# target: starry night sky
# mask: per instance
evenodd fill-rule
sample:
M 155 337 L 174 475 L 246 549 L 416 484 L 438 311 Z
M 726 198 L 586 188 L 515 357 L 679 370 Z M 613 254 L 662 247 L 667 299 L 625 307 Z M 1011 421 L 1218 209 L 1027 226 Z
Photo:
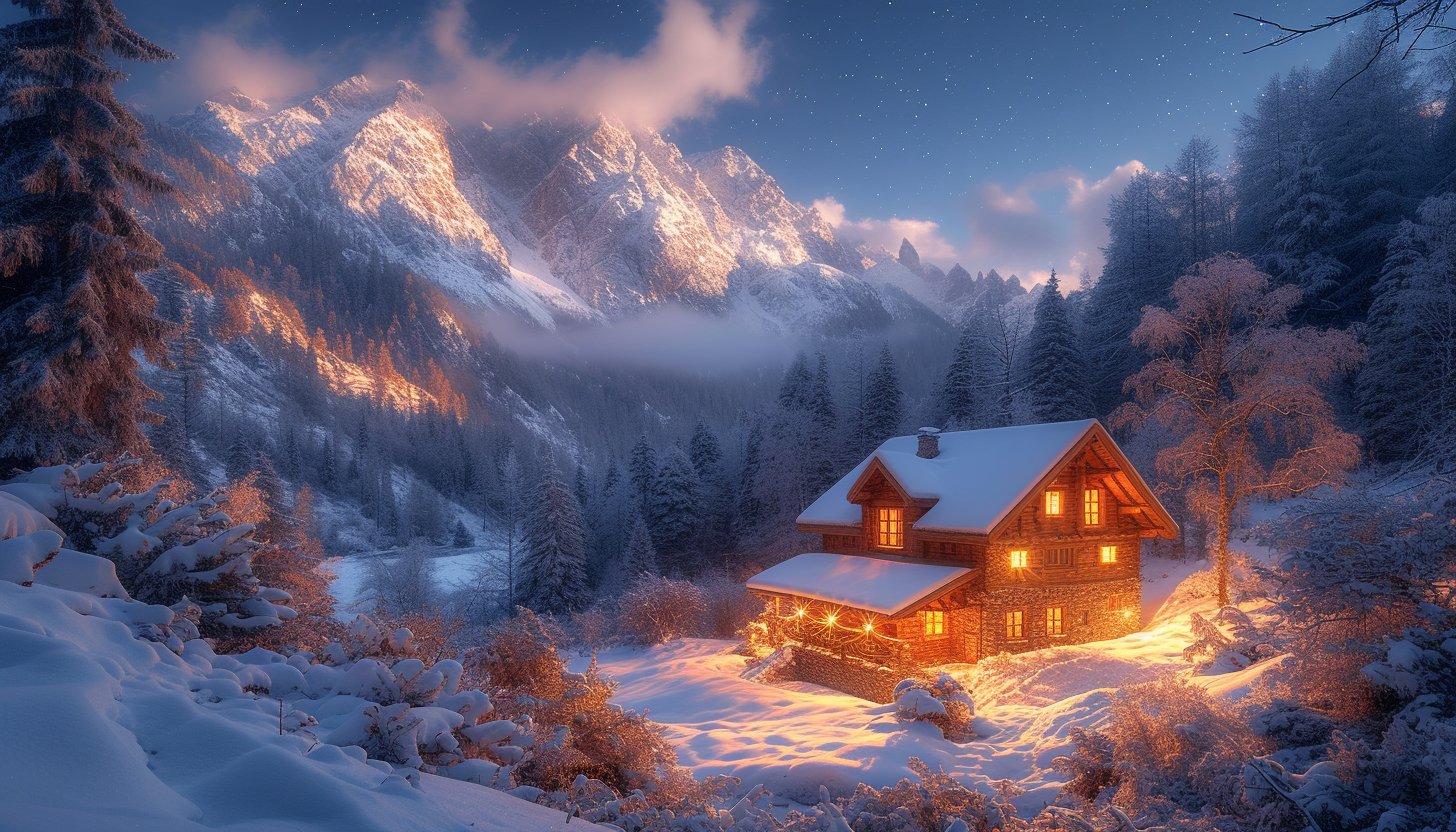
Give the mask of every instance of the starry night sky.
M 1000 253 L 992 240 L 967 247 L 970 238 L 994 236 L 994 226 L 975 220 L 976 204 L 991 194 L 1018 194 L 1025 204 L 1012 212 L 1035 211 L 1043 231 L 1028 235 L 1027 246 L 1095 246 L 1075 237 L 1064 179 L 1074 174 L 1092 184 L 1135 159 L 1152 168 L 1164 168 L 1193 135 L 1209 136 L 1227 154 L 1240 111 L 1250 108 L 1270 75 L 1307 61 L 1319 67 L 1341 38 L 1340 32 L 1318 35 L 1245 56 L 1271 32 L 1234 15 L 1235 10 L 1301 24 L 1350 6 L 1349 0 L 1182 0 L 1147 4 L 1089 2 L 832 2 L 831 0 L 760 0 L 748 38 L 764 60 L 764 73 L 747 98 L 720 102 L 708 116 L 674 123 L 664 132 L 688 153 L 730 144 L 744 148 L 803 204 L 829 196 L 844 206 L 848 218 L 918 218 L 940 226 L 931 233 L 945 241 L 932 259 L 956 260 L 957 256 L 1012 259 L 1010 264 L 966 264 L 973 269 L 1015 265 L 1016 256 Z M 273 42 L 292 54 L 327 64 L 324 82 L 341 79 L 420 33 L 438 6 L 389 0 L 266 0 L 247 4 L 215 0 L 115 0 L 136 30 L 181 53 L 199 31 L 236 31 L 242 43 Z M 521 67 L 571 59 L 589 50 L 633 56 L 652 41 L 663 10 L 658 2 L 468 2 L 473 44 Z M 163 70 L 141 67 L 128 87 L 145 95 Z M 1026 269 L 1057 265 L 1067 258 L 1058 252 Z M 15 9 L 0 11 L 0 24 L 18 18 Z

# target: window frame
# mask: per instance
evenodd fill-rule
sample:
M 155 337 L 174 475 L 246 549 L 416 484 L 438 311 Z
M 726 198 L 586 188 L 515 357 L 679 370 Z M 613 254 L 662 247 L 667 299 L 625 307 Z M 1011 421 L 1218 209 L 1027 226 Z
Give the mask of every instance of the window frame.
M 1015 640 L 1025 640 L 1025 619 L 1024 610 L 1008 610 L 1006 613 L 1005 626 L 1006 638 L 1008 641 Z
M 1060 606 L 1047 608 L 1046 628 L 1048 636 L 1062 636 L 1066 634 L 1065 625 L 1065 608 Z
M 942 637 L 946 636 L 946 625 L 947 621 L 945 612 L 941 610 L 922 610 L 922 635 L 929 638 Z
M 1102 511 L 1101 488 L 1093 486 L 1084 488 L 1083 526 L 1102 526 Z
M 875 525 L 874 536 L 875 548 L 901 550 L 905 548 L 905 531 L 904 508 L 893 506 L 875 506 Z
M 1114 544 L 1100 545 L 1099 550 L 1099 563 L 1103 565 L 1114 565 L 1118 563 L 1117 551 L 1118 547 Z
M 1112 593 L 1107 596 L 1107 609 L 1111 612 L 1121 612 L 1125 610 L 1125 603 L 1123 593 Z
M 1014 569 L 1023 569 L 1029 567 L 1029 549 L 1010 549 L 1008 552 L 1008 560 L 1009 568 Z
M 1071 568 L 1075 562 L 1075 547 L 1048 547 L 1046 550 L 1045 560 L 1047 568 Z M 1065 562 L 1056 558 L 1055 553 L 1065 553 L 1066 557 Z
M 1044 495 L 1044 504 L 1043 506 L 1045 515 L 1049 517 L 1059 517 L 1064 515 L 1065 503 L 1062 489 L 1047 489 Z

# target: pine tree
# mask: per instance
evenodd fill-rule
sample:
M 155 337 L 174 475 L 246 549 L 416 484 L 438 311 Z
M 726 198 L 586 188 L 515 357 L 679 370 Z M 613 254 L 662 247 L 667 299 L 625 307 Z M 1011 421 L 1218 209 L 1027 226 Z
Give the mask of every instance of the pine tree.
M 1410 384 L 1421 374 L 1421 359 L 1407 342 L 1410 330 L 1400 316 L 1400 306 L 1404 291 L 1411 283 L 1421 264 L 1422 254 L 1414 222 L 1407 221 L 1400 224 L 1389 243 L 1385 262 L 1367 318 L 1366 342 L 1367 352 L 1366 361 L 1357 378 L 1357 410 L 1365 422 L 1364 439 L 1367 450 L 1376 461 L 1387 462 L 1407 458 L 1411 450 L 1409 438 L 1417 427 L 1417 409 Z
M 867 439 L 873 447 L 885 440 L 898 434 L 904 419 L 904 404 L 898 369 L 888 343 L 884 344 L 874 368 L 869 374 L 867 383 L 866 420 Z
M 245 436 L 240 425 L 236 431 L 234 439 L 225 453 L 224 464 L 227 476 L 231 480 L 239 480 L 255 470 L 254 466 L 256 453 Z
M 1054 270 L 1037 302 L 1034 325 L 1028 338 L 1027 355 L 1027 369 L 1031 416 L 1035 423 L 1068 421 L 1093 417 L 1091 402 L 1087 393 L 1085 364 L 1066 312 L 1065 302 L 1059 290 L 1059 282 Z
M 667 451 L 653 484 L 651 505 L 650 528 L 653 533 L 654 545 L 660 556 L 673 562 L 679 572 L 692 565 L 684 562 L 691 551 L 699 521 L 698 503 L 700 483 L 689 458 L 679 447 L 674 446 Z
M 656 555 L 648 525 L 640 514 L 634 516 L 630 536 L 625 546 L 621 560 L 620 578 L 623 583 L 630 585 L 644 574 L 660 574 Z
M 336 480 L 336 462 L 332 437 L 326 437 L 322 448 L 319 469 L 319 481 L 326 488 L 332 487 Z
M 800 351 L 786 371 L 778 395 L 778 405 L 786 411 L 808 411 L 812 406 L 814 378 L 809 366 L 807 353 Z
M 965 325 L 962 329 L 953 352 L 951 362 L 940 390 L 939 412 L 942 422 L 947 429 L 968 429 L 973 427 L 977 408 L 977 398 L 976 389 L 978 381 L 974 332 L 970 325 Z
M 452 540 L 452 546 L 457 549 L 468 548 L 475 545 L 475 538 L 468 530 L 462 519 L 458 519 L 453 531 Z
M 586 544 L 580 509 L 575 497 L 564 481 L 553 455 L 548 451 L 542 454 L 540 479 L 524 527 L 525 553 L 521 594 L 525 606 L 538 613 L 562 614 L 584 608 L 589 600 L 586 578 Z
M 839 445 L 837 434 L 837 411 L 835 406 L 828 359 L 822 351 L 816 354 L 817 364 L 809 409 L 811 431 L 808 441 L 808 454 L 809 491 L 821 492 L 833 483 L 840 472 Z
M 658 460 L 656 452 L 644 432 L 632 450 L 628 464 L 633 494 L 637 501 L 639 510 L 646 517 L 651 515 L 651 501 L 652 485 L 658 471 Z
M 722 448 L 716 436 L 703 420 L 699 419 L 689 443 L 689 455 L 696 473 L 700 480 L 706 480 L 716 477 L 722 460 Z
M 75 458 L 98 449 L 148 449 L 140 424 L 159 421 L 145 404 L 158 396 L 140 381 L 134 351 L 140 350 L 152 361 L 164 363 L 170 326 L 155 314 L 156 300 L 136 276 L 159 265 L 163 247 L 140 226 L 126 206 L 129 191 L 154 194 L 171 190 L 166 181 L 142 166 L 144 126 L 114 95 L 113 85 L 127 77 L 107 59 L 155 62 L 175 57 L 127 27 L 111 0 L 21 0 L 33 18 L 0 30 L 0 232 L 0 275 L 6 286 L 0 317 L 0 366 L 6 367 L 7 381 L 0 395 L 0 461 L 6 471 L 14 464 Z
M 744 462 L 738 487 L 737 511 L 734 526 L 741 530 L 739 534 L 750 533 L 756 529 L 763 519 L 763 509 L 758 489 L 761 464 L 763 437 L 762 421 L 756 418 L 749 430 L 745 445 Z

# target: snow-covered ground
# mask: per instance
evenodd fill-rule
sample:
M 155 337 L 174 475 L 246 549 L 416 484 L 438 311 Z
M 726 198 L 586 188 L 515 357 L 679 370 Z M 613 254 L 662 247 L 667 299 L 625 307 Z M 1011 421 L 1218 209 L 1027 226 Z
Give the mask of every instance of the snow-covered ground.
M 23 587 L 0 580 L 0 712 L 6 715 L 0 771 L 0 830 L 250 830 L 497 830 L 504 831 L 565 829 L 565 815 L 482 786 L 422 774 L 418 788 L 341 747 L 310 742 L 298 735 L 279 735 L 277 704 L 268 698 L 236 697 L 213 703 L 206 690 L 213 667 L 203 654 L 179 657 L 160 644 L 135 638 L 126 622 L 129 607 L 145 611 L 146 605 L 97 598 L 48 587 Z
M 988 659 L 977 665 L 950 665 L 943 668 L 965 683 L 977 702 L 976 739 L 963 744 L 948 742 L 931 724 L 897 722 L 893 706 L 878 705 L 812 684 L 765 685 L 739 678 L 747 660 L 733 653 L 734 641 L 688 639 L 644 650 L 616 648 L 597 655 L 602 670 L 620 684 L 613 701 L 642 710 L 667 727 L 682 763 L 698 775 L 729 774 L 742 778 L 745 787 L 761 782 L 780 797 L 813 804 L 821 782 L 838 794 L 848 794 L 859 781 L 881 787 L 913 775 L 907 764 L 912 755 L 988 792 L 1000 780 L 1009 779 L 1027 792 L 1013 802 L 1026 817 L 1053 800 L 1064 782 L 1051 768 L 1053 758 L 1070 753 L 1069 728 L 1095 726 L 1104 721 L 1113 688 L 1190 670 L 1181 653 L 1191 641 L 1187 613 L 1197 608 L 1212 611 L 1211 601 L 1163 609 L 1177 584 L 1204 564 L 1148 559 L 1144 565 L 1144 629 L 1120 639 Z M 1201 677 L 1217 693 L 1233 696 L 1245 692 L 1253 668 L 1237 676 Z

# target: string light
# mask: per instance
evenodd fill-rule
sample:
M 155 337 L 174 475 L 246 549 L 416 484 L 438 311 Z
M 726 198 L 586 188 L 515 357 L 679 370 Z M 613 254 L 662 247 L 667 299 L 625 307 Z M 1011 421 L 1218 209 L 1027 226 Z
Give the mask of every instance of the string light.
M 776 616 L 781 620 L 797 622 L 801 623 L 805 621 L 815 624 L 825 629 L 854 633 L 862 638 L 870 635 L 886 642 L 905 643 L 905 639 L 889 636 L 875 630 L 872 621 L 866 621 L 860 628 L 848 627 L 839 622 L 839 613 L 835 612 L 827 613 L 824 619 L 816 619 L 809 610 L 803 607 L 798 607 L 792 615 L 786 616 L 782 615 Z

